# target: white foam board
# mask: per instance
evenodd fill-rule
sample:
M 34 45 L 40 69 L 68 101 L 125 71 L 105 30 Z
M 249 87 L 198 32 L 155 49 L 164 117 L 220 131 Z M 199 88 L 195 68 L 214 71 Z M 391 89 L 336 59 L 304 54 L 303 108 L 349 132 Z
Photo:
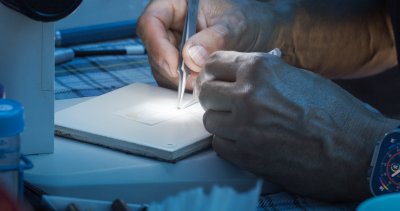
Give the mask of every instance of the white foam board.
M 62 136 L 86 142 L 100 145 L 126 152 L 155 158 L 168 161 L 175 161 L 210 146 L 210 135 L 204 128 L 202 119 L 204 111 L 198 103 L 184 109 L 177 109 L 177 94 L 175 91 L 143 84 L 133 84 L 114 91 L 55 113 L 55 125 L 56 135 Z M 187 93 L 184 100 L 190 101 L 192 97 Z

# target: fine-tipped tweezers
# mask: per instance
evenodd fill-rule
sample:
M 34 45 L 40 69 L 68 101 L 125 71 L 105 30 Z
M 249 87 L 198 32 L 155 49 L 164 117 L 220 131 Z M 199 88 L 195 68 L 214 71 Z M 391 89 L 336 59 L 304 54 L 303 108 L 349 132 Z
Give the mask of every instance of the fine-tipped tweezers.
M 186 85 L 187 80 L 190 74 L 190 70 L 188 69 L 184 63 L 183 58 L 183 53 L 182 51 L 185 44 L 188 39 L 196 33 L 197 17 L 197 13 L 199 4 L 199 0 L 187 0 L 187 11 L 184 24 L 181 41 L 179 47 L 179 51 L 178 74 L 179 78 L 178 99 L 178 106 L 177 104 L 178 109 L 182 109 L 182 102 L 185 91 Z

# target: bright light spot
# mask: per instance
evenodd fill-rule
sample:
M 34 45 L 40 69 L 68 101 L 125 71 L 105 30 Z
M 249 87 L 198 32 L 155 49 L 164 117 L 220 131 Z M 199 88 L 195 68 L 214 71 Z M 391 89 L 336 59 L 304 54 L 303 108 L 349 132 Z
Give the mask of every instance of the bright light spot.
M 186 117 L 191 118 L 190 114 L 195 115 L 202 115 L 204 112 L 200 105 L 196 105 L 183 109 L 178 109 L 177 107 L 176 100 L 164 99 L 158 99 L 157 101 L 153 100 L 152 102 L 148 102 L 140 103 L 131 107 L 129 107 L 123 110 L 115 112 L 114 114 L 133 120 L 137 122 L 152 126 L 170 120 L 180 117 Z

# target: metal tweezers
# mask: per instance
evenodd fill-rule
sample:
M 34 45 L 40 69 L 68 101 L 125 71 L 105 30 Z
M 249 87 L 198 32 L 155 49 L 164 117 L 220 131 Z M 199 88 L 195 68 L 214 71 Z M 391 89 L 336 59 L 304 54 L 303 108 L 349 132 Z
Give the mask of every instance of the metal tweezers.
M 196 33 L 197 17 L 197 13 L 199 4 L 199 0 L 187 0 L 187 13 L 185 18 L 184 27 L 183 29 L 181 41 L 179 47 L 179 51 L 178 74 L 179 78 L 178 99 L 178 106 L 177 104 L 178 109 L 184 108 L 182 106 L 182 102 L 185 91 L 186 85 L 187 80 L 190 74 L 190 70 L 188 69 L 184 63 L 183 58 L 183 53 L 182 51 L 185 44 L 188 39 Z

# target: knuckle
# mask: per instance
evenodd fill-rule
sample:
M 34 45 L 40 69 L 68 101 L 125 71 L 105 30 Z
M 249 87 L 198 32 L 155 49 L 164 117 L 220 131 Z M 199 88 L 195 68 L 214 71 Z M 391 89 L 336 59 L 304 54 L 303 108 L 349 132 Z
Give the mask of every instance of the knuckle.
M 216 26 L 212 28 L 212 33 L 213 39 L 215 39 L 217 43 L 217 45 L 223 48 L 224 48 L 226 44 L 227 36 L 229 34 L 229 30 L 226 26 L 222 25 L 216 25 Z M 222 48 L 221 50 L 223 50 Z
M 151 68 L 152 70 L 157 72 L 161 72 L 163 68 L 162 69 L 161 62 L 156 57 L 154 54 L 148 54 L 148 61 L 151 66 Z
M 256 111 L 258 109 L 256 104 L 259 100 L 259 95 L 258 91 L 254 85 L 250 84 L 241 84 L 236 87 L 234 92 L 233 93 L 233 105 L 232 109 L 233 113 L 232 113 L 234 118 L 236 122 L 240 122 L 241 125 L 246 125 L 246 122 L 249 121 Z
M 255 53 L 250 56 L 250 60 L 249 60 L 251 64 L 251 66 L 255 69 L 253 70 L 257 70 L 265 68 L 266 61 L 267 59 L 264 54 L 259 53 Z
M 254 97 L 256 97 L 254 88 L 252 85 L 248 85 L 246 84 L 237 89 L 236 93 L 235 94 L 235 99 L 237 102 L 236 104 L 241 106 L 239 107 L 248 106 L 249 106 L 251 102 L 253 102 Z
M 239 84 L 235 84 L 235 85 L 232 92 L 232 98 L 234 102 L 232 103 L 235 105 L 239 105 L 244 102 L 242 87 L 243 86 Z
M 199 94 L 199 101 L 202 107 L 207 110 L 212 108 L 211 107 L 209 101 L 210 100 L 209 96 L 210 92 L 206 90 L 208 89 L 207 83 L 204 83 L 201 87 L 198 94 Z M 206 117 L 209 117 L 209 112 L 206 111 L 206 112 L 208 116 Z
M 240 61 L 242 65 L 241 71 L 237 74 L 240 74 L 240 78 L 243 80 L 252 82 L 256 82 L 263 79 L 263 77 L 265 77 L 260 74 L 264 74 L 265 70 L 268 69 L 267 62 L 268 64 L 268 62 L 265 56 L 261 53 L 248 53 L 241 57 Z
M 230 27 L 234 34 L 239 34 L 246 31 L 248 27 L 248 21 L 246 18 L 246 16 L 243 10 L 239 9 L 238 9 L 228 17 L 228 22 Z
M 136 30 L 139 37 L 144 41 L 145 41 L 144 32 L 145 31 L 148 20 L 148 15 L 145 13 L 143 13 L 140 17 L 138 22 L 137 24 L 137 28 Z

